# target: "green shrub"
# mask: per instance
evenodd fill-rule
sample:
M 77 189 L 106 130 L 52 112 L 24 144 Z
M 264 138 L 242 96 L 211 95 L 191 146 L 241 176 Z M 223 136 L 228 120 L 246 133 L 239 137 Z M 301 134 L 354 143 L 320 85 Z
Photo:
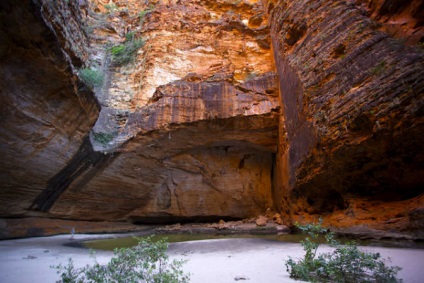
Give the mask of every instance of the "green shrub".
M 123 282 L 164 283 L 184 283 L 189 281 L 189 275 L 183 274 L 182 267 L 184 261 L 176 260 L 170 261 L 166 252 L 168 248 L 168 244 L 164 239 L 154 242 L 149 238 L 145 239 L 138 238 L 138 245 L 132 248 L 122 248 L 114 250 L 114 257 L 105 265 L 101 265 L 94 259 L 94 264 L 79 268 L 74 267 L 72 259 L 69 259 L 68 265 L 51 266 L 56 269 L 61 279 L 56 283 L 98 283 L 111 282 L 118 283 Z
M 124 52 L 125 46 L 123 45 L 116 45 L 118 46 L 113 46 L 110 50 L 112 55 L 115 56 L 119 56 L 120 53 Z
M 114 133 L 96 132 L 93 131 L 93 137 L 95 141 L 105 146 L 106 145 L 111 141 L 112 141 L 115 136 L 115 134 Z
M 364 252 L 358 249 L 357 245 L 353 242 L 342 244 L 334 238 L 334 234 L 321 227 L 321 220 L 318 224 L 296 225 L 301 231 L 308 234 L 306 238 L 302 243 L 303 248 L 306 253 L 303 259 L 296 261 L 291 258 L 285 262 L 286 268 L 292 278 L 314 282 L 362 283 L 369 282 L 389 283 L 402 282 L 402 280 L 396 278 L 396 275 L 401 268 L 396 266 L 392 267 L 387 266 L 384 260 L 380 259 L 381 257 L 379 253 Z M 317 236 L 325 234 L 326 243 L 335 248 L 334 252 L 328 253 L 324 253 L 317 256 L 317 250 L 320 244 Z
M 144 22 L 145 18 L 146 15 L 154 10 L 154 6 L 149 6 L 149 8 L 140 12 L 139 13 L 140 26 L 142 26 Z
M 134 40 L 135 38 L 135 32 L 133 31 L 131 32 L 129 32 L 125 34 L 125 38 L 126 38 L 125 42 L 129 42 Z
M 117 10 L 118 8 L 116 4 L 112 3 L 111 4 L 107 4 L 103 6 L 110 12 L 113 12 Z
M 145 10 L 144 10 L 140 12 L 139 13 L 139 19 L 142 20 L 143 20 L 143 19 L 147 13 L 151 12 L 151 10 L 147 9 Z
M 110 48 L 110 52 L 112 56 L 112 60 L 114 64 L 119 66 L 127 64 L 134 60 L 137 51 L 144 45 L 144 41 L 140 38 L 136 38 L 133 32 L 130 32 L 126 34 L 126 39 L 124 43 L 119 45 L 114 46 Z
M 96 87 L 101 86 L 103 85 L 104 77 L 103 73 L 100 70 L 88 68 L 84 68 L 79 70 L 79 74 L 82 81 L 90 87 L 92 88 Z

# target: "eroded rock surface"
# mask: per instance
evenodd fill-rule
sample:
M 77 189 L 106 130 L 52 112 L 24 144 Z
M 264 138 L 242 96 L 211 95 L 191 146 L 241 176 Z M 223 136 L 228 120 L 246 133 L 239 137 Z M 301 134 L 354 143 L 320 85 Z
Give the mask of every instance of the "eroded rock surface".
M 413 46 L 416 45 L 422 45 L 424 41 L 424 28 L 423 24 L 424 14 L 424 3 L 419 0 L 381 0 L 377 1 L 361 0 L 354 1 L 354 2 L 361 12 L 377 22 L 373 24 L 378 28 L 391 36 L 400 39 L 405 42 L 405 44 Z
M 311 221 L 322 215 L 329 225 L 348 227 L 360 223 L 381 229 L 411 230 L 420 233 L 410 216 L 417 207 L 422 207 L 423 150 L 420 145 L 423 139 L 424 54 L 419 47 L 408 47 L 402 41 L 379 29 L 380 25 L 367 16 L 361 7 L 353 3 L 324 1 L 267 1 L 276 63 L 279 74 L 281 97 L 287 134 L 281 135 L 278 159 L 278 180 L 281 188 L 282 209 L 290 219 Z M 423 28 L 418 20 L 415 30 Z
M 67 158 L 54 157 L 47 143 L 41 149 L 52 161 L 43 173 L 45 178 L 41 178 L 38 170 L 42 164 L 23 163 L 14 156 L 7 159 L 10 166 L 39 177 L 36 184 L 30 177 L 24 190 L 21 181 L 16 181 L 10 196 L 2 188 L 3 216 L 37 216 L 84 220 L 129 220 L 133 222 L 166 222 L 202 220 L 235 219 L 255 216 L 273 205 L 271 175 L 278 136 L 279 106 L 277 77 L 273 65 L 266 16 L 259 1 L 242 1 L 235 3 L 228 1 L 179 1 L 142 3 L 138 1 L 115 1 L 111 7 L 109 2 L 95 1 L 70 1 L 70 5 L 39 2 L 25 6 L 28 12 L 43 14 L 36 22 L 42 29 L 56 34 L 57 51 L 45 48 L 44 53 L 55 52 L 63 57 L 63 69 L 69 72 L 63 80 L 55 80 L 58 88 L 68 84 L 72 91 L 84 89 L 77 79 L 78 68 L 87 67 L 103 71 L 104 83 L 92 87 L 100 107 L 100 113 L 91 131 L 97 111 L 84 114 L 84 109 L 73 92 L 69 100 L 76 99 L 73 107 L 57 114 L 79 120 L 61 129 L 65 132 L 77 127 L 79 135 L 69 135 L 78 140 L 72 147 L 59 146 Z M 129 34 L 146 42 L 127 64 L 118 65 L 113 62 L 109 48 L 124 43 Z M 43 104 L 42 100 L 33 96 L 35 101 L 27 104 L 39 111 L 33 104 Z M 48 115 L 50 120 L 61 120 L 49 113 L 36 113 L 32 116 Z M 17 137 L 12 140 L 17 147 L 22 146 L 23 140 Z M 33 88 L 46 91 L 47 83 Z M 5 167 L 10 177 L 15 178 L 13 171 Z M 32 127 L 34 132 L 42 131 L 38 125 Z M 67 17 L 76 18 L 67 26 Z M 70 33 L 74 30 L 79 31 L 74 38 Z M 23 130 L 19 125 L 10 125 L 15 129 Z M 11 206 L 11 201 L 17 202 L 18 207 Z M 56 67 L 48 65 L 52 73 Z M 27 84 L 44 81 L 37 79 Z M 27 122 L 19 121 L 24 125 L 30 127 Z

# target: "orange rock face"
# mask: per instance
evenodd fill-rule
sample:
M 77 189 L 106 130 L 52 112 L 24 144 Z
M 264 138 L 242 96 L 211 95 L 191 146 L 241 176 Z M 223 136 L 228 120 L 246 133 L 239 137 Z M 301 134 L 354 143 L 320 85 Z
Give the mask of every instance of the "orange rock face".
M 96 93 L 104 103 L 93 132 L 112 132 L 116 135 L 106 144 L 97 141 L 93 133 L 90 138 L 95 150 L 107 152 L 116 151 L 121 153 L 105 168 L 82 186 L 77 179 L 55 204 L 49 212 L 55 215 L 88 219 L 129 219 L 134 222 L 169 222 L 190 219 L 205 220 L 223 218 L 240 218 L 252 216 L 272 205 L 271 186 L 272 155 L 277 147 L 279 103 L 278 99 L 277 78 L 273 70 L 267 22 L 260 3 L 241 3 L 197 1 L 176 1 L 152 3 L 140 6 L 139 1 L 115 1 L 118 8 L 124 3 L 129 9 L 125 17 L 120 17 L 121 11 L 113 11 L 108 18 L 112 26 L 122 27 L 126 33 L 131 32 L 146 41 L 133 63 L 109 69 L 108 79 L 111 83 Z M 128 101 L 119 100 L 120 94 L 127 91 L 132 94 Z M 108 36 L 110 30 L 99 29 L 97 39 Z M 102 200 L 96 199 L 99 188 L 107 192 Z M 116 28 L 112 35 L 120 35 L 120 29 Z M 84 195 L 87 201 L 77 203 Z M 100 209 L 96 212 L 91 208 L 97 205 Z M 144 11 L 142 18 L 137 11 Z
M 50 178 L 41 182 L 39 186 L 26 188 L 32 193 L 25 196 L 18 210 L 5 206 L 4 216 L 12 215 L 54 217 L 83 220 L 129 220 L 133 222 L 165 222 L 224 219 L 252 217 L 273 206 L 271 176 L 273 157 L 277 149 L 279 114 L 280 107 L 277 80 L 272 58 L 267 20 L 260 1 L 233 1 L 179 1 L 142 3 L 138 1 L 91 2 L 71 1 L 71 5 L 80 5 L 83 22 L 80 27 L 87 39 L 88 55 L 84 66 L 103 71 L 104 83 L 92 87 L 100 106 L 100 114 L 91 132 L 88 127 L 84 132 L 91 135 L 80 141 L 80 147 L 56 166 L 56 172 L 49 172 Z M 110 47 L 124 45 L 129 34 L 138 39 L 143 38 L 144 44 L 126 64 L 116 64 Z M 55 29 L 65 30 L 63 22 L 53 16 L 53 10 L 67 11 L 66 7 L 41 2 L 39 8 L 45 11 L 45 21 L 57 23 Z M 13 197 L 1 196 L 5 203 L 18 194 L 19 188 Z M 68 115 L 75 115 L 75 111 L 70 110 Z
M 275 72 L 270 49 L 270 41 L 266 15 L 260 1 L 152 1 L 144 3 L 137 1 L 114 1 L 114 10 L 109 4 L 94 0 L 90 7 L 94 10 L 110 9 L 102 18 L 98 15 L 88 16 L 87 21 L 96 27 L 91 37 L 93 53 L 92 59 L 103 66 L 107 82 L 102 89 L 96 90 L 96 95 L 103 105 L 98 121 L 93 129 L 97 133 L 114 133 L 114 137 L 107 146 L 96 143 L 96 139 L 91 137 L 95 150 L 111 151 L 142 130 L 146 131 L 145 121 L 138 127 L 126 126 L 134 123 L 135 113 L 144 113 L 158 107 L 162 107 L 161 116 L 149 130 L 165 128 L 169 125 L 242 115 L 247 116 L 265 114 L 278 107 L 276 87 L 272 81 Z M 108 46 L 124 42 L 129 33 L 145 42 L 131 63 L 120 66 L 116 66 L 109 62 Z M 179 96 L 169 97 L 175 90 L 182 94 L 180 102 Z M 98 56 L 105 53 L 106 59 L 98 61 Z M 204 105 L 210 100 L 216 100 L 213 105 Z M 171 113 L 170 110 L 179 112 Z

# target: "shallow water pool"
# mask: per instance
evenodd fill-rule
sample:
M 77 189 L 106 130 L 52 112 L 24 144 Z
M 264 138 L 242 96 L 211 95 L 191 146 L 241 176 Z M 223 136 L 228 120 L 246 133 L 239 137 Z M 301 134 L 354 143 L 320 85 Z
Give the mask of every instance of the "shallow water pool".
M 153 241 L 165 238 L 170 243 L 218 239 L 234 239 L 238 238 L 257 239 L 261 239 L 291 243 L 298 243 L 305 239 L 305 234 L 279 234 L 281 235 L 273 234 L 269 235 L 243 234 L 211 234 L 199 233 L 195 234 L 183 233 L 178 233 L 176 234 L 157 234 L 151 236 Z M 83 244 L 86 248 L 98 250 L 113 250 L 117 248 L 131 247 L 137 245 L 138 241 L 136 236 L 131 237 L 125 237 L 95 240 L 85 241 Z M 397 247 L 414 248 L 424 249 L 424 243 L 404 240 L 354 240 L 358 245 L 365 246 Z M 339 238 L 341 242 L 351 241 L 353 239 Z M 324 236 L 319 239 L 321 243 L 325 242 Z

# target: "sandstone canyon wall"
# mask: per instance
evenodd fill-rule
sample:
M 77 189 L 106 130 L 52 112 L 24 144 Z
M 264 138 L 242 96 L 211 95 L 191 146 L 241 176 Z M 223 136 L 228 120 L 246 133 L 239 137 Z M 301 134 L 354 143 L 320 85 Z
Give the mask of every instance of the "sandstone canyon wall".
M 183 221 L 205 221 L 253 217 L 271 207 L 283 213 L 285 223 L 316 220 L 320 215 L 328 226 L 343 228 L 391 230 L 423 238 L 423 182 L 422 117 L 424 78 L 422 39 L 422 5 L 420 1 L 331 1 L 183 0 L 179 1 L 91 0 L 71 0 L 67 1 L 27 0 L 20 4 L 5 0 L 0 4 L 2 41 L 0 45 L 2 122 L 0 139 L 2 147 L 0 206 L 2 238 L 64 232 L 59 229 L 47 230 L 53 225 L 76 225 L 69 221 L 120 221 L 115 230 L 129 229 L 121 223 L 169 223 Z M 99 82 L 91 83 L 81 74 L 84 68 L 102 76 Z M 99 231 L 99 226 L 83 223 L 84 231 Z M 61 224 L 48 224 L 48 219 L 61 219 Z M 127 57 L 119 57 L 125 49 Z M 29 229 L 16 229 L 20 225 Z
M 279 79 L 286 133 L 280 133 L 278 181 L 281 189 L 281 208 L 292 221 L 310 221 L 322 216 L 326 225 L 360 230 L 364 227 L 397 231 L 409 231 L 422 236 L 423 191 L 423 156 L 422 143 L 424 71 L 422 45 L 422 25 L 420 16 L 423 12 L 422 4 L 417 1 L 402 1 L 403 7 L 411 7 L 409 17 L 405 17 L 399 26 L 406 28 L 413 26 L 407 33 L 389 34 L 384 26 L 392 21 L 394 26 L 399 23 L 403 9 L 393 9 L 383 25 L 374 19 L 382 19 L 383 6 L 397 5 L 399 1 L 356 1 L 267 1 L 267 10 L 270 15 L 271 33 Z

